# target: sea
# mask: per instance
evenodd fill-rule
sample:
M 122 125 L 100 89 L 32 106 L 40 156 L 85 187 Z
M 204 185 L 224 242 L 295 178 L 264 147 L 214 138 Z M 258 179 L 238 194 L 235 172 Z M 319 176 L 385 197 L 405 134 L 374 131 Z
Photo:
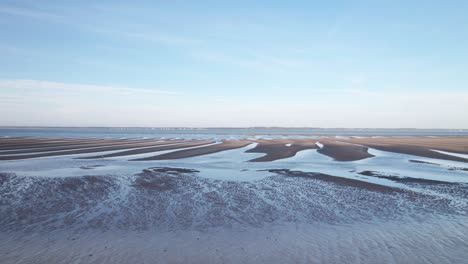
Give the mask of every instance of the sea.
M 5 137 L 67 137 L 74 138 L 78 137 L 93 138 L 183 138 L 203 138 L 221 136 L 234 138 L 249 135 L 279 136 L 284 135 L 309 136 L 316 136 L 324 134 L 329 135 L 431 135 L 468 135 L 468 129 L 359 129 L 319 128 L 149 128 L 101 127 L 2 127 L 0 130 L 0 136 Z

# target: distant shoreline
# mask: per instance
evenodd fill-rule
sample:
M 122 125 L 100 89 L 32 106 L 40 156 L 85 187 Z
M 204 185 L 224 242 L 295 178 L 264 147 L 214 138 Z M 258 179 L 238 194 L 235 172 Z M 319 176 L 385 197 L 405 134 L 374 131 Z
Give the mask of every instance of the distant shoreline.
M 0 129 L 136 129 L 159 130 L 210 130 L 214 129 L 233 130 L 253 130 L 257 129 L 276 130 L 332 130 L 355 131 L 373 131 L 377 130 L 386 131 L 449 131 L 468 132 L 468 128 L 340 128 L 306 127 L 117 127 L 109 126 L 111 127 L 101 126 L 0 126 Z

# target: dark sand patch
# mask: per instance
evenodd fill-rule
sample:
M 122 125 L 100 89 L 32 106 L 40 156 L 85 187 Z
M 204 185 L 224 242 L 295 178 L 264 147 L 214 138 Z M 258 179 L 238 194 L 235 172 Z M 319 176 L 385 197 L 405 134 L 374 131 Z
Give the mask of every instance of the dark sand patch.
M 334 183 L 338 185 L 364 189 L 372 191 L 381 192 L 403 192 L 400 189 L 383 185 L 357 180 L 335 176 L 330 175 L 316 172 L 311 172 L 295 171 L 287 169 L 270 169 L 269 172 L 275 173 L 286 176 L 291 177 L 309 178 L 327 182 Z
M 450 167 L 448 170 L 454 171 L 459 170 L 464 171 L 468 171 L 468 168 L 462 167 Z
M 142 171 L 147 172 L 154 172 L 159 173 L 157 172 L 164 173 L 174 174 L 185 173 L 194 173 L 201 172 L 195 169 L 180 168 L 170 167 L 152 167 Z
M 448 160 L 455 161 L 464 162 L 468 162 L 468 159 L 463 158 L 444 154 L 432 151 L 426 148 L 421 147 L 417 146 L 401 145 L 384 145 L 366 144 L 368 147 L 383 151 L 399 153 L 424 157 L 436 159 Z
M 87 170 L 95 169 L 96 168 L 106 166 L 104 165 L 91 165 L 87 166 L 81 166 L 80 169 Z
M 440 166 L 440 164 L 429 162 L 417 160 L 412 160 L 414 159 L 410 160 L 409 161 L 409 162 L 416 163 L 424 164 L 435 165 Z
M 137 174 L 133 185 L 132 186 L 136 188 L 140 188 L 161 191 L 167 191 L 176 189 L 178 185 L 178 179 L 173 177 L 185 174 L 191 174 L 198 173 L 198 170 L 182 168 L 162 167 L 155 167 L 146 169 L 141 173 Z
M 335 141 L 330 141 L 327 140 L 319 142 L 324 146 L 317 151 L 322 154 L 330 157 L 337 161 L 352 161 L 361 160 L 375 156 L 369 153 L 368 152 L 368 148 L 364 146 L 357 145 L 346 143 Z
M 296 155 L 300 151 L 310 149 L 316 149 L 315 140 L 290 140 L 258 140 L 258 145 L 255 147 L 246 151 L 248 153 L 264 153 L 267 155 L 254 159 L 248 161 L 250 162 L 264 162 L 277 160 L 292 157 Z M 292 144 L 289 146 L 285 145 L 287 144 Z
M 245 147 L 253 142 L 246 140 L 226 140 L 219 144 L 213 145 L 191 149 L 183 150 L 176 151 L 168 153 L 155 156 L 138 159 L 134 159 L 134 161 L 160 160 L 178 159 L 191 157 L 203 155 L 211 154 L 227 150 L 235 149 Z
M 378 172 L 372 171 L 362 171 L 357 173 L 366 176 L 374 177 L 379 178 L 391 180 L 396 182 L 405 183 L 413 183 L 432 184 L 455 184 L 457 183 L 453 183 L 444 181 L 425 179 L 420 178 L 404 177 L 400 177 L 392 175 L 386 175 Z
M 430 158 L 457 161 L 464 162 L 468 162 L 468 159 L 439 153 L 431 150 L 432 149 L 463 154 L 468 154 L 468 136 L 443 136 L 435 138 L 420 136 L 414 136 L 410 137 L 396 137 L 374 138 L 339 140 L 343 142 L 351 142 L 367 146 L 368 147 L 383 151 L 412 155 Z
M 172 144 L 163 146 L 147 147 L 144 148 L 125 151 L 113 153 L 105 155 L 92 156 L 88 157 L 76 158 L 79 159 L 89 159 L 104 158 L 124 156 L 140 154 L 149 153 L 153 152 L 184 148 L 200 146 L 206 145 L 214 143 L 214 141 L 209 141 L 206 140 L 202 141 L 187 141 L 175 142 Z M 163 143 L 167 145 L 168 142 Z
M 440 164 L 429 162 L 417 160 L 408 160 L 411 162 L 415 163 L 428 164 L 430 165 L 443 166 Z M 468 171 L 468 168 L 462 167 L 449 167 L 448 170 L 453 171 L 461 170 L 462 171 Z

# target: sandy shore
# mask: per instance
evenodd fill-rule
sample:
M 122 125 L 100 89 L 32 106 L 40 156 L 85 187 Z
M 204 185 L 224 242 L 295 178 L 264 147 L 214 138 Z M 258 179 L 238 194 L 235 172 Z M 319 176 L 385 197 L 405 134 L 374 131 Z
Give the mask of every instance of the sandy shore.
M 0 263 L 330 263 L 426 263 L 430 260 L 435 263 L 461 263 L 468 258 L 468 205 L 467 164 L 447 160 L 465 160 L 455 153 L 467 153 L 467 137 L 390 136 L 386 138 L 368 138 L 337 137 L 329 135 L 309 138 L 269 138 L 257 136 L 233 140 L 218 137 L 199 139 L 124 139 L 0 138 Z M 417 156 L 398 155 L 394 153 L 411 153 Z M 428 159 L 422 157 L 437 157 L 445 160 Z
M 153 160 L 176 159 L 198 156 L 210 154 L 226 150 L 244 147 L 252 143 L 259 144 L 245 152 L 252 153 L 262 153 L 266 155 L 250 160 L 252 162 L 265 162 L 283 159 L 295 156 L 300 151 L 316 148 L 318 153 L 328 156 L 337 161 L 355 161 L 374 157 L 368 152 L 369 148 L 390 152 L 405 154 L 428 158 L 464 162 L 468 162 L 468 158 L 438 152 L 434 150 L 464 154 L 468 154 L 468 136 L 397 136 L 356 138 L 352 136 L 340 137 L 330 136 L 317 138 L 301 139 L 293 138 L 279 139 L 223 140 L 220 144 L 211 146 L 202 146 L 215 142 L 214 140 L 176 139 L 115 139 L 107 138 L 101 139 L 91 138 L 87 139 L 83 138 L 74 139 L 60 138 L 0 138 L 0 160 L 14 160 L 66 155 L 93 153 L 116 151 L 115 153 L 96 154 L 85 158 L 89 159 L 135 155 L 149 153 L 149 157 L 139 158 L 134 160 Z M 174 152 L 151 156 L 151 152 L 174 150 Z M 199 146 L 199 148 L 184 150 L 177 149 Z M 324 146 L 320 148 L 317 145 L 317 141 Z

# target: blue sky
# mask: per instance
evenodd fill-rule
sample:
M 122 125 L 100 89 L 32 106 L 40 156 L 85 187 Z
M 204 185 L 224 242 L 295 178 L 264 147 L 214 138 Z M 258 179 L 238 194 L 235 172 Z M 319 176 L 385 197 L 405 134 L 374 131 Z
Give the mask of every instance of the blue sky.
M 468 13 L 468 1 L 174 1 L 16 1 L 0 1 L 0 110 L 0 125 L 87 126 L 278 126 L 468 128 Z

